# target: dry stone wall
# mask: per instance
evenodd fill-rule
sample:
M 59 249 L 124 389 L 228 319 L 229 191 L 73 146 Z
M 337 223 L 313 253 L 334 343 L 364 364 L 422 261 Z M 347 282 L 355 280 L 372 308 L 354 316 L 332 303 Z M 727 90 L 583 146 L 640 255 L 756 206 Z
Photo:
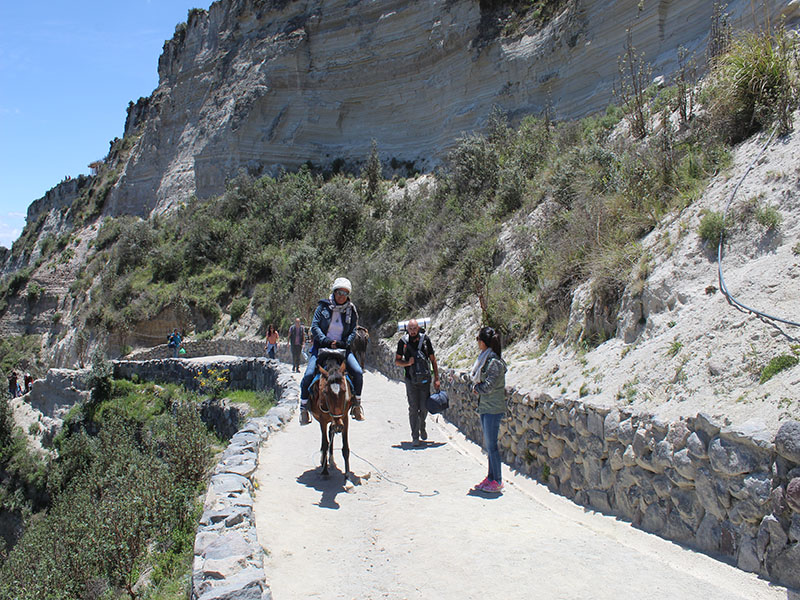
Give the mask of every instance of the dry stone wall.
M 553 491 L 605 513 L 617 515 L 650 532 L 732 562 L 743 570 L 754 572 L 784 585 L 800 588 L 800 421 L 784 422 L 775 436 L 753 422 L 737 427 L 726 426 L 703 414 L 669 423 L 621 408 L 599 408 L 576 399 L 556 398 L 526 390 L 507 388 L 508 412 L 500 427 L 500 448 L 506 464 L 543 482 Z M 479 445 L 482 437 L 475 398 L 469 392 L 469 373 L 441 368 L 440 376 L 451 403 L 444 417 Z M 394 365 L 394 347 L 372 344 L 369 362 L 390 377 L 402 378 L 402 371 Z

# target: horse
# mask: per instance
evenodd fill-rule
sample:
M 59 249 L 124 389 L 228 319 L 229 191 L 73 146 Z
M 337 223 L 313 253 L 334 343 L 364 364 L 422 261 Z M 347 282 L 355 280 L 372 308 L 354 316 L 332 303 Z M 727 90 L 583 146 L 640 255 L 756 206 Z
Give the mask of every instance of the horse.
M 350 471 L 349 462 L 349 445 L 348 438 L 350 402 L 352 397 L 352 389 L 345 375 L 346 369 L 346 359 L 344 350 L 321 350 L 318 359 L 318 370 L 321 374 L 316 386 L 312 384 L 311 397 L 309 401 L 309 411 L 320 424 L 321 432 L 321 467 L 323 478 L 329 477 L 328 462 L 333 463 L 333 441 L 336 433 L 342 433 L 342 453 L 345 463 L 344 477 L 346 482 Z
M 365 368 L 366 354 L 369 337 L 368 329 L 360 325 L 356 327 L 356 334 L 351 345 L 351 349 L 363 371 Z

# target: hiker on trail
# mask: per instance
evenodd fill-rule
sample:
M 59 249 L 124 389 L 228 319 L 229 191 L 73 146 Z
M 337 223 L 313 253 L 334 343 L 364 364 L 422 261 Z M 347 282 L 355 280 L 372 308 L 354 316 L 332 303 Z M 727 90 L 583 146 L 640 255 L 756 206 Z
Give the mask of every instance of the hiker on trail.
M 176 327 L 168 337 L 168 347 L 173 349 L 173 357 L 178 358 L 180 349 L 182 342 L 182 338 Z
M 412 445 L 416 447 L 421 445 L 420 440 L 427 441 L 426 423 L 428 399 L 430 395 L 431 371 L 433 365 L 433 385 L 438 393 L 440 386 L 438 366 L 430 338 L 422 332 L 417 321 L 413 319 L 406 324 L 406 333 L 398 343 L 395 360 L 396 365 L 405 368 L 405 381 L 406 391 L 409 408 L 409 421 L 412 438 Z
M 265 348 L 266 353 L 270 359 L 276 359 L 276 351 L 279 340 L 279 335 L 273 324 L 270 324 L 268 328 L 267 335 L 267 342 Z
M 299 372 L 300 358 L 305 342 L 305 333 L 299 317 L 295 319 L 294 324 L 289 328 L 287 345 L 289 345 L 291 351 L 293 368 L 293 372 Z
M 16 371 L 12 370 L 7 377 L 8 381 L 8 389 L 10 397 L 13 398 L 17 397 L 19 389 L 18 382 L 18 377 Z
M 473 366 L 471 392 L 478 396 L 478 411 L 483 432 L 483 446 L 488 455 L 488 473 L 486 478 L 472 489 L 487 492 L 500 492 L 503 488 L 500 455 L 498 445 L 499 426 L 506 409 L 505 384 L 506 363 L 501 359 L 501 344 L 499 335 L 492 327 L 482 327 L 478 333 L 477 340 L 480 353 Z
M 350 345 L 355 337 L 358 323 L 358 314 L 355 306 L 349 298 L 353 288 L 348 278 L 340 277 L 333 282 L 330 298 L 319 300 L 311 325 L 311 332 L 313 343 L 308 359 L 308 364 L 301 382 L 301 400 L 300 423 L 305 426 L 311 422 L 307 406 L 309 398 L 309 387 L 317 371 L 317 356 L 320 348 L 344 348 L 348 350 L 346 358 L 347 370 L 353 384 L 353 394 L 351 414 L 356 421 L 364 421 L 361 403 L 361 395 L 363 383 L 363 372 L 354 355 L 349 351 Z
M 33 379 L 32 375 L 28 372 L 26 372 L 24 378 L 24 393 L 29 393 L 31 389 L 33 381 Z

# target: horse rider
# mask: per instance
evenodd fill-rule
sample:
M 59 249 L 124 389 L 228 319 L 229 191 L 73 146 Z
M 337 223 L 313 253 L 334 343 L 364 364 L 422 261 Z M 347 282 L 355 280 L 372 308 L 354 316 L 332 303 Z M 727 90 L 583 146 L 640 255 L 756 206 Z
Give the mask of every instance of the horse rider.
M 305 426 L 311 422 L 307 406 L 309 395 L 309 387 L 317 371 L 317 358 L 320 348 L 345 348 L 347 352 L 346 360 L 347 370 L 353 384 L 353 397 L 351 401 L 351 413 L 353 418 L 358 421 L 364 420 L 361 404 L 361 395 L 363 384 L 363 371 L 356 358 L 350 351 L 350 347 L 356 335 L 356 328 L 358 324 L 358 314 L 355 306 L 350 299 L 352 288 L 351 282 L 347 278 L 339 277 L 333 283 L 330 297 L 319 301 L 311 325 L 313 344 L 308 359 L 307 367 L 301 382 L 301 400 L 300 423 Z

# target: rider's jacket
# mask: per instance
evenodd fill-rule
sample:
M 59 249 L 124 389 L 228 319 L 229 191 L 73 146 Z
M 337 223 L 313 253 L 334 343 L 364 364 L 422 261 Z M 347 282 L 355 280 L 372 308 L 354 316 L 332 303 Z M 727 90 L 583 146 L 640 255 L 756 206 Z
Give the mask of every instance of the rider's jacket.
M 311 354 L 316 356 L 320 348 L 331 348 L 332 340 L 326 335 L 331 323 L 335 303 L 333 298 L 320 300 L 314 314 L 311 326 L 311 332 L 313 339 Z M 343 328 L 344 326 L 342 337 L 349 351 L 350 346 L 355 337 L 358 318 L 356 307 L 351 303 L 342 316 Z

